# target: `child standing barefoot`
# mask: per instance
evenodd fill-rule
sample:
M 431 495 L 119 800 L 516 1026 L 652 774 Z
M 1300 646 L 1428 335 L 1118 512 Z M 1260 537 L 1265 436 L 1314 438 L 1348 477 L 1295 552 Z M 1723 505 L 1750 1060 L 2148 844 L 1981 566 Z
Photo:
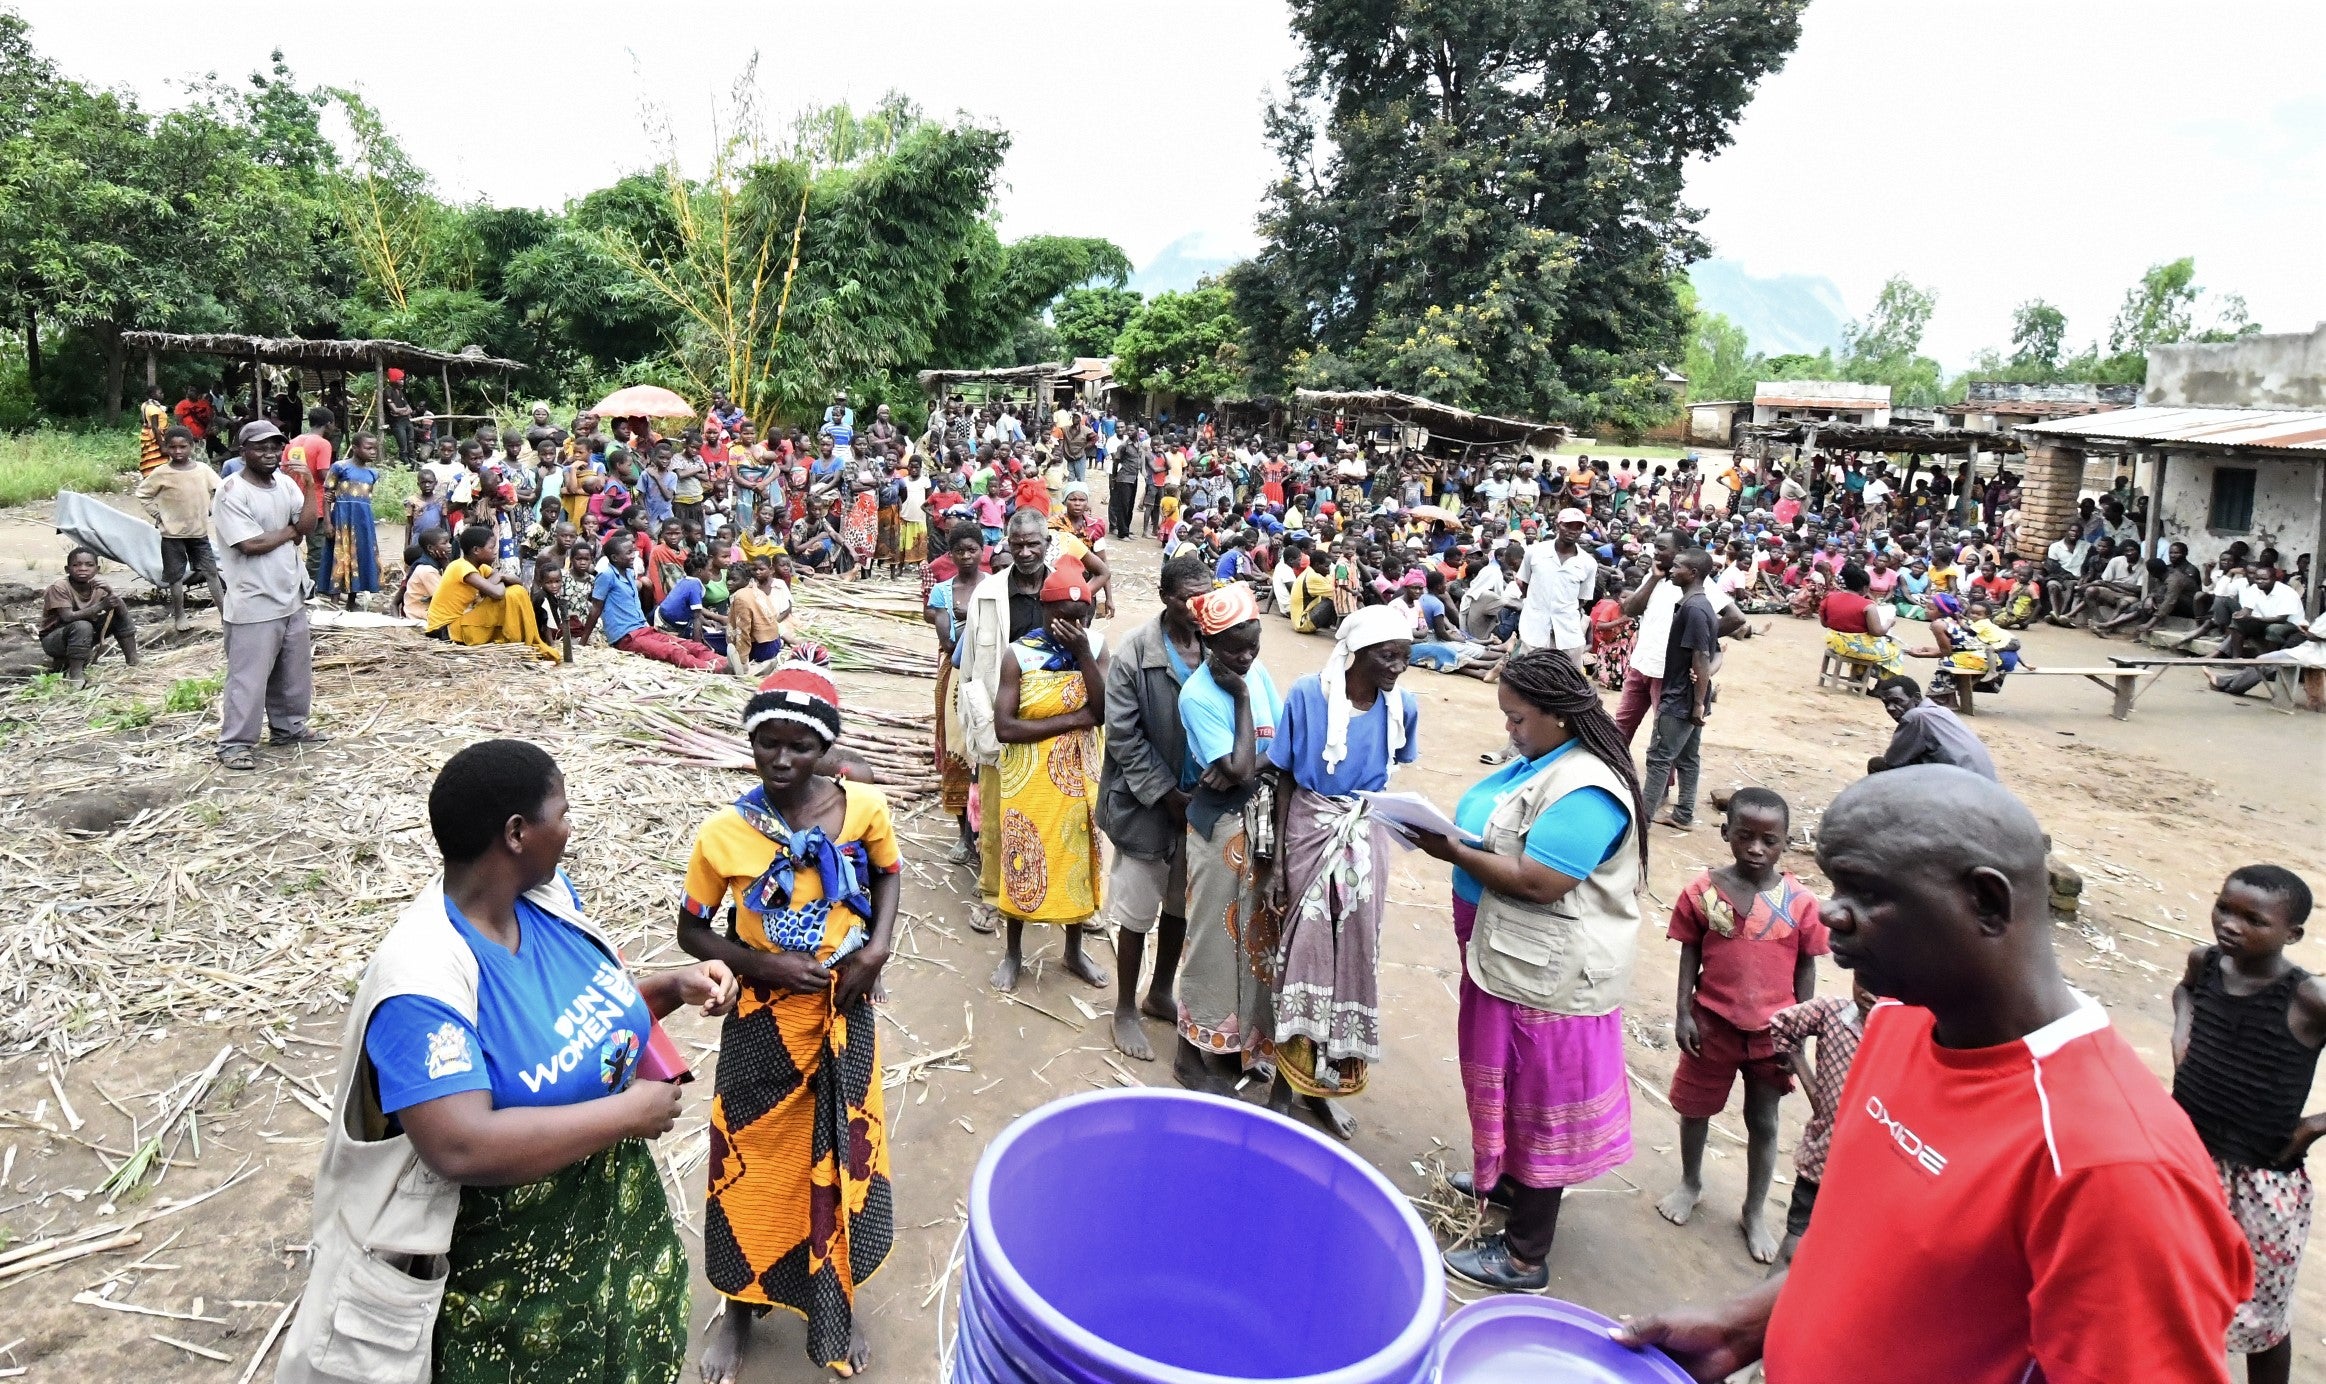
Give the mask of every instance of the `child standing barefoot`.
M 1768 1028 L 1779 1009 L 1814 996 L 1814 958 L 1830 950 L 1813 895 L 1779 865 L 1789 834 L 1789 805 L 1767 788 L 1748 787 L 1733 795 L 1721 833 L 1732 850 L 1733 864 L 1702 873 L 1680 893 L 1666 935 L 1682 943 L 1674 1032 L 1682 1052 L 1669 1095 L 1681 1123 L 1682 1182 L 1656 1209 L 1673 1224 L 1686 1224 L 1702 1196 L 1702 1160 L 1711 1117 L 1721 1112 L 1740 1070 L 1744 1078 L 1748 1184 L 1740 1222 L 1753 1260 L 1773 1263 L 1780 1243 L 1765 1221 L 1765 1200 L 1775 1172 L 1779 1101 L 1792 1087 L 1792 1073 Z
M 2326 1114 L 2302 1116 L 2326 1030 L 2326 986 L 2285 957 L 2285 947 L 2301 938 L 2313 898 L 2304 880 L 2277 865 L 2249 865 L 2229 874 L 2212 908 L 2215 945 L 2192 950 L 2184 977 L 2174 991 L 2174 1094 L 2217 1165 L 2233 1216 L 2251 1244 L 2254 1295 L 2237 1309 L 2229 1329 L 2227 1350 L 2246 1355 L 2248 1384 L 2283 1384 L 2291 1376 L 2291 1302 L 2311 1219 L 2312 1186 L 2303 1165 L 2307 1149 L 2326 1132 Z
M 1807 1090 L 1813 1111 L 1795 1151 L 1796 1177 L 1787 1212 L 1785 1237 L 1779 1250 L 1778 1267 L 1788 1264 L 1811 1218 L 1820 1185 L 1841 1095 L 1862 1036 L 1865 1020 L 1877 998 L 1859 982 L 1850 997 L 1822 996 L 1782 1009 L 1771 1019 L 1769 1034 L 1790 1056 L 1794 1069 Z M 1807 1042 L 1816 1039 L 1815 1062 L 1811 1063 Z

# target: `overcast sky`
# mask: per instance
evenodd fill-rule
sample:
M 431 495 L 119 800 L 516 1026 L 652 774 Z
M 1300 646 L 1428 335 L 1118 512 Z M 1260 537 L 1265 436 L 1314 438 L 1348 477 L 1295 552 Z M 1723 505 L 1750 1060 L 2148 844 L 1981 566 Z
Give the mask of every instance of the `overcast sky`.
M 206 71 L 237 78 L 281 46 L 302 82 L 360 86 L 447 194 L 551 207 L 655 158 L 639 112 L 646 99 L 671 112 L 683 157 L 706 151 L 709 108 L 756 49 L 766 105 L 776 117 L 844 98 L 865 106 L 898 87 L 936 115 L 965 110 L 1014 132 L 1003 195 L 1004 232 L 1106 235 L 1140 263 L 1190 232 L 1213 254 L 1248 252 L 1254 211 L 1275 167 L 1260 130 L 1265 100 L 1295 56 L 1280 7 L 1265 0 L 852 0 L 845 4 L 408 1 L 390 6 L 18 0 L 40 48 L 80 79 L 131 86 L 152 105 L 179 100 L 174 81 Z M 1890 274 L 1902 273 L 1939 294 L 1926 349 L 1957 367 L 1981 346 L 2003 344 L 2014 304 L 2041 295 L 2066 310 L 2073 342 L 2102 334 L 2125 288 L 2148 264 L 2192 253 L 2206 288 L 2241 293 L 2269 331 L 2305 330 L 2326 317 L 2326 68 L 2326 4 L 2287 0 L 1813 0 L 1799 49 L 1748 108 L 1732 148 L 1694 171 L 1689 190 L 1717 253 L 1759 273 L 1825 274 L 1861 313 Z

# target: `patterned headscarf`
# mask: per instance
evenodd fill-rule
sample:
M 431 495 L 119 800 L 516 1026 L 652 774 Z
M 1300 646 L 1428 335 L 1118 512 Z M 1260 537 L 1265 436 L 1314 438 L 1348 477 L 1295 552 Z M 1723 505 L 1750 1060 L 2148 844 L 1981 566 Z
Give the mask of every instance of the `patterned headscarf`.
M 1236 582 L 1200 595 L 1188 601 L 1189 612 L 1200 634 L 1209 637 L 1259 617 L 1256 596 L 1247 584 Z

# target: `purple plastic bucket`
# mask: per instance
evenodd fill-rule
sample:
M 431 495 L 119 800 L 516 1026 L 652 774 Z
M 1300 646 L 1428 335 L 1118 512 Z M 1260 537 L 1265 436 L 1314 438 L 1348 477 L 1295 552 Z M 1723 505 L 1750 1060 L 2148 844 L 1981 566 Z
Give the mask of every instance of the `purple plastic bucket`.
M 988 1146 L 973 1177 L 954 1384 L 1215 1384 L 1259 1380 L 1322 1384 L 1415 1384 L 1429 1371 L 1444 1299 L 1438 1248 L 1403 1196 L 1380 1173 L 1331 1139 L 1254 1105 L 1184 1092 L 1141 1087 L 1066 1098 L 1026 1115 Z
M 1591 1310 L 1556 1299 L 1506 1295 L 1472 1303 L 1450 1316 L 1438 1338 L 1430 1384 L 1629 1384 L 1691 1384 L 1690 1377 L 1659 1349 L 1632 1350 L 1609 1339 L 1615 1321 Z

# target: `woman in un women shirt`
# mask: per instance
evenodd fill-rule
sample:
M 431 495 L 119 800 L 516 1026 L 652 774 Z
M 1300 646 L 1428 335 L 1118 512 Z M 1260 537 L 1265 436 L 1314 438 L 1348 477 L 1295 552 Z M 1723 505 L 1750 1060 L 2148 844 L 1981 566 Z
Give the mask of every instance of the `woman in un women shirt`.
M 431 788 L 428 817 L 445 865 L 384 938 L 361 982 L 343 1040 L 335 1115 L 316 1180 L 311 1272 L 277 1372 L 281 1384 L 332 1381 L 538 1382 L 676 1380 L 687 1339 L 688 1267 L 648 1141 L 668 1130 L 681 1104 L 666 1039 L 658 1043 L 654 1020 L 689 1002 L 722 1013 L 736 997 L 736 978 L 718 961 L 634 980 L 559 868 L 571 830 L 563 778 L 550 755 L 527 742 L 496 739 L 455 753 Z

